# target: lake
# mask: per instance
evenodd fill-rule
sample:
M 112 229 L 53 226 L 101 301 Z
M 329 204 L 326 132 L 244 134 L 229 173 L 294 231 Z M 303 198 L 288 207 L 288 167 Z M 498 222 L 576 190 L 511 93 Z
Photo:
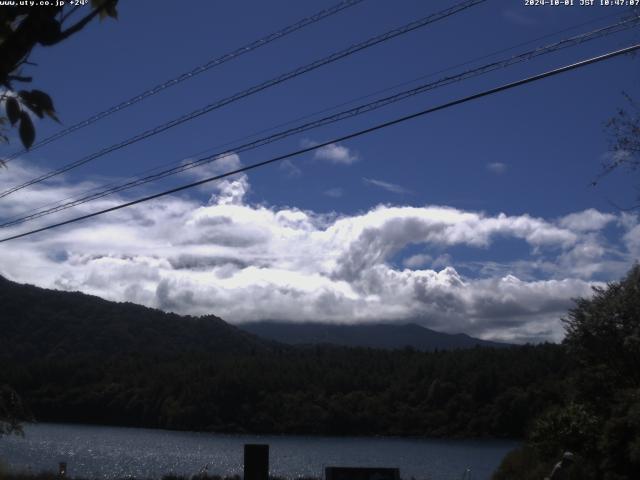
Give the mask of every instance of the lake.
M 14 436 L 0 438 L 0 459 L 13 470 L 38 472 L 44 470 L 57 471 L 58 462 L 67 461 L 69 475 L 96 478 L 106 478 L 132 476 L 143 478 L 156 478 L 168 473 L 192 475 L 207 467 L 208 473 L 225 475 L 242 474 L 243 447 L 244 443 L 266 443 L 270 445 L 270 474 L 292 478 L 306 476 L 323 477 L 324 466 L 362 466 L 399 467 L 402 479 L 443 480 L 461 479 L 466 469 L 470 467 L 472 480 L 488 480 L 507 452 L 517 446 L 518 442 L 488 440 L 466 441 L 397 438 L 242 435 L 230 435 L 131 428 L 58 424 L 36 424 L 26 426 L 24 439 Z

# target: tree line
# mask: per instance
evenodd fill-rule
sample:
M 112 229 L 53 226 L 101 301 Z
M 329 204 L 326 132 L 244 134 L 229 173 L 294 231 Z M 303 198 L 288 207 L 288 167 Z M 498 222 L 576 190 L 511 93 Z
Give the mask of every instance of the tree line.
M 48 291 L 0 280 L 0 301 L 8 314 L 0 317 L 0 381 L 20 394 L 24 410 L 40 421 L 75 422 L 220 432 L 350 435 L 393 435 L 447 437 L 501 437 L 524 438 L 524 445 L 506 457 L 494 479 L 543 479 L 565 450 L 573 452 L 576 459 L 566 478 L 618 480 L 633 479 L 640 466 L 640 266 L 635 266 L 623 280 L 595 290 L 592 298 L 579 300 L 564 320 L 567 336 L 562 344 L 541 344 L 498 349 L 479 347 L 465 350 L 422 352 L 409 348 L 394 351 L 327 346 L 292 347 L 260 340 L 213 317 L 201 318 L 182 317 L 130 304 L 116 304 L 85 295 Z
M 410 349 L 395 351 L 318 346 L 305 348 L 281 347 L 248 353 L 184 353 L 171 355 L 134 352 L 110 357 L 83 353 L 44 357 L 15 362 L 5 355 L 0 361 L 0 381 L 12 385 L 20 394 L 38 420 L 225 432 L 280 433 L 344 435 L 409 435 L 451 437 L 522 437 L 534 417 L 562 399 L 562 379 L 568 363 L 563 349 L 555 344 L 505 349 L 480 348 L 450 352 L 423 353 Z M 19 348 L 28 351 L 28 344 Z
M 606 288 L 596 288 L 591 299 L 578 299 L 565 320 L 566 334 L 562 347 L 572 362 L 572 367 L 564 381 L 563 395 L 558 403 L 549 407 L 530 424 L 524 446 L 508 455 L 493 479 L 498 480 L 514 479 L 537 480 L 546 476 L 554 463 L 565 450 L 575 454 L 576 461 L 566 470 L 566 478 L 585 480 L 629 480 L 638 478 L 640 470 L 640 266 L 635 265 L 622 281 L 610 283 Z

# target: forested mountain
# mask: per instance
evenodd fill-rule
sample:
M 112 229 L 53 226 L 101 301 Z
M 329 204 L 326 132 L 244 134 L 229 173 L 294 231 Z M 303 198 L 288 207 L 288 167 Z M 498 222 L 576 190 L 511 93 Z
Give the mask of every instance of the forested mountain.
M 266 348 L 268 344 L 212 315 L 201 317 L 182 316 L 130 303 L 118 303 L 77 292 L 64 292 L 15 283 L 0 276 L 0 352 L 10 352 L 13 358 L 26 359 L 83 354 L 105 356 L 127 353 L 152 353 L 161 352 L 165 355 L 189 352 L 246 352 Z
M 564 388 L 563 379 L 569 368 L 564 349 L 556 345 L 523 346 L 510 348 L 475 348 L 454 351 L 422 352 L 409 348 L 394 351 L 330 346 L 292 347 L 259 339 L 212 316 L 200 318 L 184 317 L 134 305 L 110 302 L 83 294 L 52 291 L 0 280 L 0 384 L 12 385 L 38 420 L 93 423 L 228 432 L 451 436 L 522 436 L 535 416 L 560 400 Z
M 397 349 L 407 347 L 411 347 L 421 351 L 448 350 L 467 348 L 472 348 L 476 346 L 493 347 L 507 347 L 511 345 L 502 343 L 487 341 L 471 337 L 465 334 L 448 334 L 435 331 L 414 323 L 402 324 L 393 324 L 385 323 L 349 325 L 345 324 L 309 323 L 300 323 L 269 321 L 243 323 L 239 327 L 251 333 L 261 337 L 292 345 L 303 345 L 326 344 L 355 347 L 364 347 L 386 349 Z

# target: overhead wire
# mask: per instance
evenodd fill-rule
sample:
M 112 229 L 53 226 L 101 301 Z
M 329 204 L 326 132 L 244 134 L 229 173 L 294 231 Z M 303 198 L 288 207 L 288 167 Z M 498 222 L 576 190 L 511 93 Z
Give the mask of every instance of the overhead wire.
M 214 181 L 255 169 L 322 148 L 332 144 L 346 141 L 355 138 L 445 109 L 538 81 L 550 77 L 636 51 L 640 48 L 640 43 L 631 46 L 586 59 L 548 71 L 486 90 L 413 113 L 403 116 L 314 145 L 235 169 L 231 171 L 177 187 L 98 211 L 36 229 L 0 239 L 0 243 L 24 237 L 81 221 L 125 208 L 202 185 Z
M 110 153 L 158 134 L 224 106 L 301 75 L 376 45 L 387 41 L 456 14 L 487 1 L 488 0 L 466 0 L 453 6 L 391 30 L 307 64 L 254 86 L 183 115 L 175 119 L 148 130 L 75 161 L 16 186 L 10 188 L 0 193 L 0 198 L 71 170 Z
M 84 193 L 99 190 L 95 193 L 77 198 L 65 199 L 50 207 L 41 207 L 34 213 L 12 218 L 0 224 L 0 228 L 6 228 L 80 205 L 126 190 L 207 164 L 238 153 L 257 148 L 294 135 L 366 113 L 431 90 L 507 67 L 567 48 L 577 46 L 589 41 L 623 31 L 638 25 L 640 18 L 634 17 L 588 32 L 565 39 L 477 67 L 428 83 L 333 114 L 235 147 L 231 149 L 206 156 L 200 159 L 182 163 L 173 168 L 163 170 L 151 175 L 134 179 L 118 185 L 110 184 L 99 189 L 94 188 Z M 157 166 L 154 170 L 159 170 Z
M 15 152 L 3 160 L 7 163 L 26 153 L 31 152 L 41 147 L 97 122 L 115 113 L 131 106 L 174 86 L 191 79 L 207 71 L 287 36 L 301 29 L 363 2 L 365 0 L 343 0 L 338 3 L 300 20 L 279 30 L 213 59 L 188 71 L 144 91 L 132 97 L 61 130 L 35 143 L 29 149 L 25 148 Z M 72 10 L 68 13 L 72 13 L 76 10 Z

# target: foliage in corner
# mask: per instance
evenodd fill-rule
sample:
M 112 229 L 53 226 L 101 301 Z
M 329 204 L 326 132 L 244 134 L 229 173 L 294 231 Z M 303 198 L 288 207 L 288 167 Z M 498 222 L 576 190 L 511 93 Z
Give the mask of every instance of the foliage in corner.
M 625 165 L 633 169 L 640 167 L 640 106 L 629 94 L 623 93 L 628 106 L 619 108 L 615 115 L 607 121 L 606 126 L 611 139 L 611 147 L 613 154 L 605 166 L 605 171 L 610 171 L 620 166 Z
M 566 336 L 565 343 L 587 373 L 604 376 L 603 380 L 614 384 L 615 388 L 640 388 L 640 303 L 640 265 L 635 265 L 623 280 L 611 283 L 605 288 L 594 288 L 594 296 L 590 299 L 579 299 L 565 320 Z
M 0 142 L 8 143 L 7 129 L 16 127 L 23 145 L 27 150 L 34 144 L 36 133 L 32 117 L 44 118 L 44 115 L 58 122 L 51 96 L 40 90 L 36 89 L 27 90 L 14 88 L 17 83 L 32 83 L 32 77 L 24 75 L 22 71 L 25 66 L 33 65 L 28 59 L 33 49 L 38 46 L 54 46 L 80 31 L 97 16 L 117 18 L 116 7 L 118 0 L 91 0 L 90 11 L 75 23 L 67 26 L 67 21 L 81 6 L 28 6 L 19 4 L 0 7 L 0 84 L 3 89 L 0 96 Z
M 594 288 L 593 297 L 576 299 L 576 305 L 564 320 L 566 332 L 564 343 L 568 357 L 575 365 L 571 374 L 566 380 L 567 390 L 562 403 L 551 408 L 536 419 L 524 446 L 505 459 L 493 480 L 512 478 L 530 479 L 527 472 L 547 469 L 567 450 L 575 454 L 578 459 L 569 474 L 571 479 L 574 471 L 578 478 L 596 478 L 606 480 L 635 479 L 640 468 L 640 358 L 640 265 L 635 265 L 621 281 L 608 284 L 606 288 Z

